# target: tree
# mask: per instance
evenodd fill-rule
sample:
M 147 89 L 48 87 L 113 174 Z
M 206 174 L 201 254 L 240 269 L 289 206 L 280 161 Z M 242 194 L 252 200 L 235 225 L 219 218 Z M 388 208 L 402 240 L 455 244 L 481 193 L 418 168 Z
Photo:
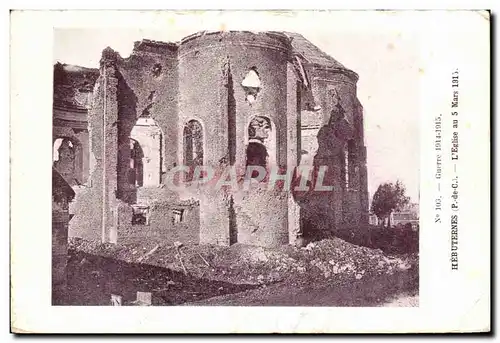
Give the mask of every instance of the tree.
M 406 194 L 406 190 L 403 184 L 399 180 L 395 183 L 384 183 L 379 186 L 373 197 L 371 205 L 371 210 L 378 218 L 382 220 L 382 224 L 385 218 L 388 218 L 388 226 L 391 227 L 390 218 L 391 213 L 395 210 L 399 210 L 405 206 L 409 203 L 410 199 Z

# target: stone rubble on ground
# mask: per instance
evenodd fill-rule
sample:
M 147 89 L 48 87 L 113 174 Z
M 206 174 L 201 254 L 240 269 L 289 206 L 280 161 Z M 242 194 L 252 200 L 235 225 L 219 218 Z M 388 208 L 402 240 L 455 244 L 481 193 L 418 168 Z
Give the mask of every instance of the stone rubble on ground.
M 185 245 L 181 242 L 175 242 L 174 246 L 166 244 L 151 243 L 137 243 L 126 245 L 116 245 L 104 244 L 77 239 L 70 239 L 70 247 L 90 254 L 105 256 L 137 264 L 143 253 L 137 254 L 138 248 L 145 252 L 153 251 L 144 263 L 183 272 L 183 267 L 191 276 L 239 284 L 268 284 L 286 280 L 301 279 L 310 281 L 316 278 L 323 280 L 359 280 L 369 274 L 374 275 L 386 274 L 391 275 L 396 272 L 405 271 L 418 264 L 418 254 L 388 256 L 379 249 L 372 249 L 351 244 L 338 238 L 332 238 L 308 244 L 302 248 L 287 246 L 279 247 L 274 249 L 241 245 L 237 244 L 228 247 L 201 245 Z M 180 265 L 177 253 L 182 246 L 184 267 Z

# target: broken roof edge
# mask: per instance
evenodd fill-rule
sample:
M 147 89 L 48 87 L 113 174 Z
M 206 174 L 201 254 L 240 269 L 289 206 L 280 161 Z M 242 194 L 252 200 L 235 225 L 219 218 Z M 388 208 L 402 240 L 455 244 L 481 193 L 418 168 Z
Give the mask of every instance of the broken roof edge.
M 329 72 L 346 75 L 348 77 L 356 83 L 359 79 L 359 75 L 355 72 L 347 68 L 335 68 L 321 65 L 317 64 L 312 64 L 315 69 L 323 70 L 324 71 Z
M 305 65 L 309 65 L 321 70 L 345 74 L 356 82 L 358 81 L 360 75 L 345 66 L 330 55 L 325 52 L 301 34 L 294 32 L 284 31 L 280 32 L 290 40 L 290 44 L 294 55 L 300 57 Z
M 126 61 L 136 53 L 141 52 L 162 54 L 170 51 L 174 53 L 185 43 L 206 35 L 224 34 L 238 33 L 261 34 L 269 35 L 283 40 L 289 46 L 291 55 L 299 57 L 304 65 L 328 72 L 339 73 L 346 75 L 356 83 L 359 79 L 359 75 L 352 70 L 346 67 L 331 56 L 322 50 L 301 34 L 287 31 L 251 31 L 239 30 L 219 31 L 210 31 L 206 30 L 196 32 L 183 38 L 177 42 L 165 42 L 148 39 L 143 39 L 139 41 L 135 41 L 133 49 L 130 55 L 126 57 L 122 57 L 119 53 L 108 46 L 103 50 L 100 65 L 105 61 L 111 62 Z M 90 68 L 56 62 L 61 65 L 90 72 L 96 72 L 99 68 Z
M 154 40 L 146 39 L 142 39 L 142 40 L 134 42 L 134 46 L 133 51 L 147 51 L 151 52 L 151 49 L 156 50 L 158 50 L 158 52 L 166 51 L 168 50 L 175 51 L 179 48 L 179 43 L 177 42 L 165 42 Z
M 78 94 L 92 93 L 96 82 L 100 75 L 100 72 L 98 68 L 91 68 L 58 62 L 53 65 L 53 92 L 52 96 L 53 100 L 52 107 L 54 110 L 58 110 L 79 113 L 86 113 L 88 110 L 85 105 L 79 104 L 75 97 Z
M 55 68 L 61 68 L 64 72 L 77 74 L 78 73 L 98 73 L 100 68 L 96 68 L 88 67 L 72 64 L 63 63 L 59 61 L 58 61 L 52 66 Z
M 270 35 L 274 35 L 285 40 L 289 39 L 282 32 L 276 31 L 261 31 L 255 30 L 257 31 L 243 30 L 206 30 L 202 31 L 198 31 L 181 39 L 178 45 L 181 45 L 200 37 L 207 35 L 215 35 L 219 34 L 221 35 L 225 35 L 233 33 L 243 33 L 259 35 L 260 34 Z
M 300 54 L 293 52 L 293 59 L 290 63 L 294 64 L 295 60 L 298 60 L 301 64 L 309 84 L 314 76 L 314 70 L 322 71 L 324 72 L 336 74 L 341 74 L 345 75 L 351 79 L 355 84 L 359 79 L 359 75 L 355 72 L 345 67 L 339 68 L 327 66 L 320 64 L 311 62 L 307 60 Z M 308 76 L 309 73 L 312 76 Z

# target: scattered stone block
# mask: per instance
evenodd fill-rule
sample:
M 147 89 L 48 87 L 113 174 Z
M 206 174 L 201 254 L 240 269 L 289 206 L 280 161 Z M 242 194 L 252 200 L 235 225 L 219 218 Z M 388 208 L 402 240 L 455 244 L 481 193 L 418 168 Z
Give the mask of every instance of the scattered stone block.
M 150 292 L 137 292 L 136 304 L 142 306 L 151 306 L 152 304 L 152 293 Z
M 119 295 L 111 294 L 111 304 L 114 306 L 122 306 L 123 297 Z

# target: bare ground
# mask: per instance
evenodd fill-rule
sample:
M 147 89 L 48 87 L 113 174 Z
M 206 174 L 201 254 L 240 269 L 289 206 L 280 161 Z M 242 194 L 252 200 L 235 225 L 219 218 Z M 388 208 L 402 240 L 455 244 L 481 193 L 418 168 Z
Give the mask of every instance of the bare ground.
M 71 305 L 111 305 L 111 294 L 123 296 L 123 305 L 129 305 L 136 300 L 137 292 L 152 292 L 154 305 L 178 305 L 190 301 L 208 298 L 224 294 L 244 291 L 257 286 L 251 285 L 237 285 L 224 282 L 201 279 L 168 269 L 145 264 L 129 263 L 115 259 L 92 255 L 74 250 L 69 250 L 68 277 L 66 304 Z
M 319 284 L 315 283 L 296 285 L 282 283 L 250 290 L 236 294 L 225 295 L 199 301 L 184 304 L 184 305 L 223 306 L 318 306 L 341 307 L 354 307 L 358 306 L 369 307 L 379 306 L 412 307 L 418 306 L 418 282 L 412 272 L 402 272 L 389 275 L 372 276 L 364 279 L 338 285 L 325 282 Z

